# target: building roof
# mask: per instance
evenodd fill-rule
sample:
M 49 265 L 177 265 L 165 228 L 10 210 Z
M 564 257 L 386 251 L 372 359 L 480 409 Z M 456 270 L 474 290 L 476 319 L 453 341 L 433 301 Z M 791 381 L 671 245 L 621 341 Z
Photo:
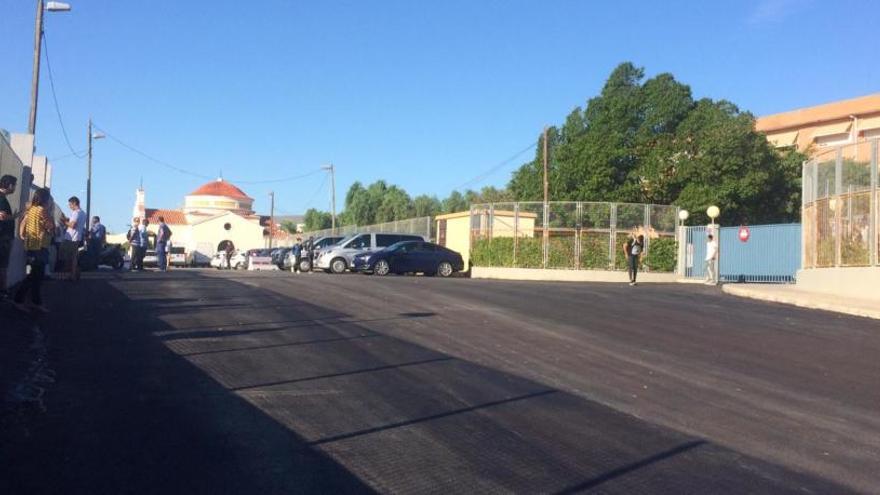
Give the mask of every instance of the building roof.
M 759 117 L 756 121 L 756 130 L 763 132 L 769 132 L 800 127 L 808 125 L 815 125 L 831 121 L 849 119 L 853 116 L 860 116 L 880 112 L 880 92 L 870 95 L 825 104 Z
M 468 210 L 464 211 L 438 215 L 433 218 L 436 220 L 447 220 L 451 219 L 469 217 L 472 213 Z M 494 210 L 493 214 L 498 217 L 508 217 L 512 218 L 516 216 L 517 212 L 505 210 Z M 519 217 L 526 218 L 537 218 L 537 214 L 532 212 L 520 211 L 518 213 Z M 487 214 L 489 209 L 483 209 L 481 210 L 475 210 L 475 214 Z
M 253 200 L 236 186 L 222 179 L 218 179 L 216 180 L 205 184 L 200 187 L 191 193 L 190 196 L 206 195 L 209 196 L 219 196 L 237 199 L 244 199 Z
M 182 211 L 178 210 L 152 209 L 148 207 L 145 211 L 145 217 L 149 220 L 151 224 L 158 224 L 158 217 L 161 216 L 164 218 L 166 224 L 175 225 L 184 225 L 188 224 L 186 217 Z

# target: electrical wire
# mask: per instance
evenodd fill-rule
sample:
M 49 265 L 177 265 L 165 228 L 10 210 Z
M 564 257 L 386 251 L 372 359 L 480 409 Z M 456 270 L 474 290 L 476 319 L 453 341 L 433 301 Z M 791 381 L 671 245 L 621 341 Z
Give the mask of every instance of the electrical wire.
M 539 141 L 536 141 L 491 168 L 454 188 L 454 190 L 458 190 L 463 189 L 477 183 L 481 182 L 495 173 L 531 149 L 538 145 Z
M 154 157 L 120 140 L 104 129 L 98 126 L 93 123 L 93 127 L 103 133 L 106 137 L 132 152 L 141 156 L 152 162 L 183 174 L 199 178 L 207 179 L 211 179 L 214 177 L 190 171 L 176 166 Z
M 304 204 L 303 209 L 304 211 L 308 209 L 314 202 L 318 195 L 326 184 L 328 176 L 326 174 L 318 187 L 314 192 L 308 201 Z
M 65 127 L 57 97 L 52 69 L 49 55 L 47 38 L 44 32 L 42 39 L 43 41 L 43 52 L 45 56 L 51 91 L 56 112 L 61 130 L 66 144 L 71 153 L 69 156 L 74 156 L 80 159 L 86 157 L 85 152 L 81 155 L 75 151 L 72 146 Z
M 97 125 L 93 123 L 93 127 L 101 132 L 107 137 L 126 149 L 143 157 L 150 161 L 180 173 L 199 178 L 206 179 L 213 179 L 214 177 L 188 170 L 174 165 L 159 159 L 123 141 Z M 238 184 L 265 184 L 272 183 L 287 182 L 305 178 L 321 173 L 322 169 L 319 168 L 303 174 L 279 178 L 262 180 L 228 180 Z

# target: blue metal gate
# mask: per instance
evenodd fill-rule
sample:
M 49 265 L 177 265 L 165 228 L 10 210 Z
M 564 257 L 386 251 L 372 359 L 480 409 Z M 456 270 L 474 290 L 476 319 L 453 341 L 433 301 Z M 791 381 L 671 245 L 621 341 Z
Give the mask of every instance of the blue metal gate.
M 724 227 L 720 229 L 719 254 L 719 279 L 725 282 L 760 282 L 793 283 L 801 263 L 801 224 L 772 224 L 766 225 L 749 226 L 750 236 L 747 242 L 741 242 L 738 236 L 739 227 Z M 685 277 L 698 279 L 706 277 L 705 268 L 706 240 L 707 228 L 703 226 L 685 228 L 685 246 L 682 252 Z

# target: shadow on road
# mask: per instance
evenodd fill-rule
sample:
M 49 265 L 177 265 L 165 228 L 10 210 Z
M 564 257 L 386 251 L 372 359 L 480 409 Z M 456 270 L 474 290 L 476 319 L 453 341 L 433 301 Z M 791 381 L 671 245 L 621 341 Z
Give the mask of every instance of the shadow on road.
M 2 446 L 0 488 L 6 493 L 87 492 L 295 493 L 438 492 L 543 492 L 572 493 L 598 487 L 609 493 L 680 493 L 684 492 L 795 493 L 808 486 L 813 491 L 843 493 L 841 487 L 758 460 L 618 412 L 600 404 L 515 375 L 476 364 L 383 333 L 383 326 L 431 325 L 433 312 L 404 312 L 385 318 L 361 318 L 227 279 L 200 277 L 197 272 L 155 277 L 139 275 L 88 278 L 71 292 L 54 283 L 48 291 L 58 307 L 45 322 L 59 381 L 47 400 L 48 414 L 36 420 L 33 437 Z M 250 298 L 231 323 L 228 311 L 215 311 L 225 297 Z M 192 301 L 205 300 L 205 287 L 210 287 L 211 299 L 201 305 Z M 174 310 L 178 301 L 187 307 L 185 313 Z

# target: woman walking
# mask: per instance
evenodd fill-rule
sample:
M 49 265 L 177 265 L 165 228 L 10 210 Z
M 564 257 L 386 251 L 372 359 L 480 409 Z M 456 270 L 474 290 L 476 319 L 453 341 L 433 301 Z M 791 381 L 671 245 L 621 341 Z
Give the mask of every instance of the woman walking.
M 637 276 L 640 258 L 644 248 L 644 235 L 638 235 L 637 237 L 633 234 L 626 242 L 624 245 L 624 251 L 626 258 L 630 281 L 629 285 L 633 286 L 637 284 Z
M 17 308 L 26 312 L 32 309 L 44 313 L 48 310 L 42 305 L 41 286 L 47 261 L 47 249 L 52 240 L 55 224 L 49 209 L 50 197 L 47 189 L 37 189 L 34 193 L 30 203 L 19 226 L 19 236 L 23 241 L 27 256 L 27 262 L 29 269 L 27 276 L 18 289 L 14 297 L 14 303 Z M 25 297 L 30 291 L 31 305 L 25 305 Z

